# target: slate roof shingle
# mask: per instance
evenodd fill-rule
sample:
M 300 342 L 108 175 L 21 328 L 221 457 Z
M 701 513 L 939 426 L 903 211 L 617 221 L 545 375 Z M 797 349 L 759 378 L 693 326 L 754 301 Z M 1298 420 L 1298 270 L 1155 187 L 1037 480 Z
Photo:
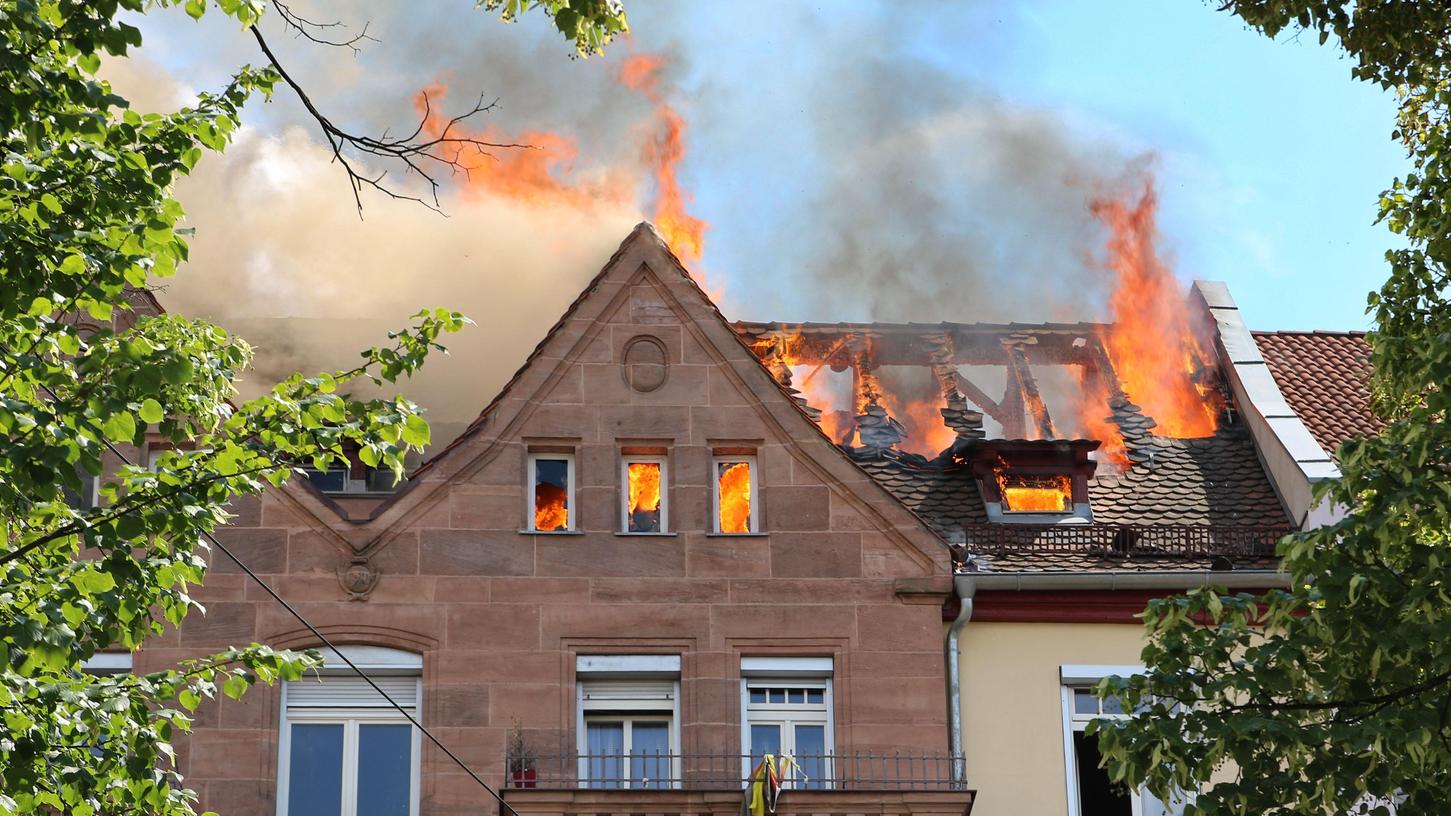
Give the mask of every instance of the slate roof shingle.
M 1352 438 L 1378 434 L 1383 423 L 1371 413 L 1368 381 L 1370 370 L 1370 349 L 1363 332 L 1299 331 L 1253 332 L 1254 339 L 1285 399 L 1320 445 L 1337 460 L 1340 443 Z

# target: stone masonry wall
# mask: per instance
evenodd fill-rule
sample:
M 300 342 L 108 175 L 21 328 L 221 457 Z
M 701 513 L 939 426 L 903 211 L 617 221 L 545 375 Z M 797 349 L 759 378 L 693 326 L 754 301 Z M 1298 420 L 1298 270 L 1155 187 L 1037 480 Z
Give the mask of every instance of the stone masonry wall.
M 658 246 L 630 241 L 496 407 L 489 421 L 372 521 L 361 524 L 340 519 L 305 486 L 292 485 L 235 507 L 237 518 L 219 537 L 326 634 L 340 643 L 391 646 L 423 655 L 422 722 L 492 784 L 502 784 L 506 732 L 517 719 L 538 751 L 573 749 L 575 654 L 681 654 L 681 751 L 734 753 L 740 751 L 740 660 L 743 655 L 832 656 L 835 660 L 835 749 L 839 754 L 862 751 L 946 752 L 941 603 L 949 589 L 946 553 L 918 522 L 834 451 L 737 343 L 692 285 L 663 264 Z M 260 686 L 243 701 L 206 705 L 181 754 L 182 770 L 202 794 L 201 806 L 235 816 L 274 813 L 279 690 Z M 137 656 L 138 671 L 229 645 L 258 641 L 284 646 L 315 646 L 292 617 L 220 556 L 197 596 L 208 608 Z M 576 452 L 578 533 L 524 534 L 529 446 L 564 446 Z M 668 448 L 670 535 L 620 535 L 620 449 L 634 444 Z M 711 451 L 722 447 L 755 449 L 758 457 L 761 535 L 709 535 Z M 424 745 L 423 814 L 494 812 L 485 794 L 436 750 Z M 630 388 L 619 366 L 625 342 L 650 335 L 666 348 L 668 369 L 664 385 L 645 394 Z M 338 577 L 358 551 L 379 579 L 365 600 L 350 600 Z

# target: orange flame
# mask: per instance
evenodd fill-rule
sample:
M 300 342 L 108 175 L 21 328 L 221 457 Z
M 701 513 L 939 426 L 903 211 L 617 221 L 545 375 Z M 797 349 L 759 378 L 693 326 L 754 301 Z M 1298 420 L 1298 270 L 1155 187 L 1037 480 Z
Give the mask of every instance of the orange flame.
M 1104 198 L 1093 201 L 1089 209 L 1110 228 L 1107 265 L 1117 278 L 1111 304 L 1113 322 L 1102 338 L 1124 392 L 1158 423 L 1157 433 L 1178 438 L 1210 436 L 1215 431 L 1218 408 L 1217 396 L 1194 381 L 1194 373 L 1205 365 L 1206 354 L 1192 329 L 1188 304 L 1174 275 L 1156 252 L 1156 197 L 1151 179 L 1136 202 Z
M 719 512 L 719 530 L 723 533 L 749 533 L 751 513 L 751 483 L 750 464 L 746 462 L 738 462 L 721 467 L 718 477 Z
M 1108 420 L 1113 412 L 1109 403 L 1110 394 L 1103 377 L 1081 367 L 1077 373 L 1080 390 L 1079 414 L 1080 434 L 1083 438 L 1099 440 L 1102 444 L 1097 450 L 1097 461 L 1108 462 L 1125 469 L 1130 465 L 1125 444 L 1119 428 Z
M 883 406 L 892 417 L 901 423 L 907 434 L 897 447 L 932 459 L 956 441 L 956 432 L 947 427 L 941 413 L 944 402 L 940 399 L 925 398 L 904 400 L 890 392 L 882 392 Z
M 664 58 L 656 55 L 638 54 L 629 57 L 621 66 L 619 78 L 624 85 L 645 95 L 655 106 L 655 115 L 660 131 L 644 145 L 644 158 L 653 171 L 656 186 L 652 217 L 658 232 L 686 267 L 697 265 L 703 256 L 705 231 L 710 226 L 707 222 L 688 213 L 686 208 L 693 198 L 681 189 L 676 175 L 678 166 L 685 154 L 685 121 L 665 99 L 659 88 L 660 71 L 664 64 Z M 704 287 L 704 276 L 693 269 L 692 274 Z
M 568 529 L 568 515 L 566 489 L 560 486 L 541 481 L 535 485 L 535 529 L 542 531 L 555 531 Z
M 576 178 L 574 172 L 579 150 L 573 139 L 549 131 L 527 130 L 512 136 L 493 126 L 475 132 L 460 124 L 453 124 L 440 112 L 448 89 L 441 83 L 434 83 L 421 90 L 415 99 L 415 107 L 423 118 L 423 132 L 432 138 L 469 139 L 500 145 L 499 149 L 486 152 L 468 145 L 444 146 L 442 154 L 459 165 L 464 194 L 475 196 L 485 193 L 537 205 L 561 204 L 578 208 L 592 208 L 604 203 L 620 203 L 630 200 L 631 188 L 625 174 L 612 169 L 590 178 Z
M 631 530 L 636 529 L 635 517 L 637 513 L 655 514 L 659 512 L 661 505 L 661 465 L 657 462 L 630 462 L 627 467 L 628 493 L 628 508 Z M 658 517 L 654 526 L 658 530 Z
M 1034 476 L 1008 474 L 999 469 L 996 476 L 1005 512 L 1041 512 L 1056 513 L 1071 512 L 1073 507 L 1071 479 L 1065 475 L 1054 475 Z
M 820 375 L 827 364 L 821 357 L 830 357 L 830 351 L 825 355 L 817 354 L 810 351 L 803 336 L 798 330 L 788 335 L 780 335 L 758 346 L 757 354 L 764 356 L 769 356 L 792 371 L 792 385 L 806 401 L 807 405 L 820 412 L 818 423 L 824 433 L 835 443 L 841 444 L 851 425 L 842 421 L 843 415 L 836 396 L 826 378 Z

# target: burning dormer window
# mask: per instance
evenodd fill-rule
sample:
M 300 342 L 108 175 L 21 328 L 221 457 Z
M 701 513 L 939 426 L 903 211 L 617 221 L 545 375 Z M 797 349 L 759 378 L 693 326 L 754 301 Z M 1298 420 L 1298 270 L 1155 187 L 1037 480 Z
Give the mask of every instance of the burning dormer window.
M 1096 440 L 981 440 L 963 450 L 961 461 L 970 466 L 979 486 L 987 516 L 990 521 L 1010 523 L 1080 523 L 1092 520 L 1088 496 L 1088 480 L 1092 477 L 1096 463 L 1088 454 L 1100 445 Z
M 1072 479 L 1066 474 L 1044 475 L 1017 474 L 999 471 L 996 477 L 1002 500 L 1002 510 L 1006 513 L 1039 513 L 1066 514 L 1073 512 Z
M 574 529 L 574 459 L 571 454 L 555 453 L 539 453 L 529 455 L 528 465 L 531 482 L 529 513 L 529 530 L 535 532 L 566 532 Z

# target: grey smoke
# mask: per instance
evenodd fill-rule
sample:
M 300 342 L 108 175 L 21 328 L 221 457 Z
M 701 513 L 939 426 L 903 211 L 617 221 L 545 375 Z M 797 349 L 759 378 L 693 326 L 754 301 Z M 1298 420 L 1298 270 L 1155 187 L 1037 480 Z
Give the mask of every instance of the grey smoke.
M 308 119 L 285 90 L 272 103 L 252 105 L 248 128 L 224 156 L 208 156 L 177 191 L 197 232 L 189 265 L 161 295 L 168 308 L 217 320 L 257 344 L 261 356 L 245 387 L 252 393 L 289 371 L 343 367 L 419 307 L 446 306 L 470 314 L 479 324 L 451 341 L 451 358 L 434 361 L 405 392 L 429 408 L 439 431 L 465 423 L 489 400 L 643 212 L 648 188 L 638 149 L 652 106 L 614 81 L 615 68 L 632 47 L 623 42 L 604 60 L 569 60 L 568 47 L 539 16 L 508 28 L 464 2 L 429 6 L 428 15 L 409 4 L 369 0 L 344 4 L 293 4 L 301 13 L 324 18 L 340 9 L 380 39 L 355 56 L 288 38 L 272 24 L 271 38 L 291 70 L 342 123 L 369 133 L 412 126 L 415 93 L 430 82 L 447 81 L 449 110 L 469 104 L 477 93 L 500 97 L 500 107 L 477 121 L 513 133 L 534 128 L 559 132 L 579 142 L 578 173 L 612 168 L 641 178 L 641 203 L 578 208 L 526 204 L 444 190 L 445 217 L 373 197 L 359 222 L 344 182 Z M 774 38 L 793 70 L 757 77 L 724 76 L 697 65 L 697 86 L 677 98 L 696 138 L 686 167 L 717 174 L 741 157 L 699 150 L 708 133 L 718 146 L 771 149 L 777 124 L 762 118 L 762 96 L 782 93 L 806 127 L 798 158 L 819 170 L 806 187 L 767 199 L 775 179 L 733 179 L 712 234 L 730 233 L 740 248 L 730 268 L 710 268 L 712 279 L 726 282 L 728 315 L 747 319 L 975 321 L 1099 319 L 1107 285 L 1086 259 L 1102 245 L 1103 231 L 1087 212 L 1087 199 L 1121 177 L 1131 152 L 1049 111 L 1016 105 L 912 57 L 899 42 L 870 27 L 816 34 L 820 15 L 801 8 L 781 12 Z M 207 41 L 205 62 L 162 69 L 142 61 L 108 67 L 125 91 L 160 106 L 226 79 L 216 67 L 257 60 L 254 44 L 212 14 L 197 26 L 180 13 L 146 18 L 147 53 L 181 53 L 184 40 Z M 673 78 L 688 72 L 691 49 L 675 5 L 651 6 L 651 47 L 667 41 Z

